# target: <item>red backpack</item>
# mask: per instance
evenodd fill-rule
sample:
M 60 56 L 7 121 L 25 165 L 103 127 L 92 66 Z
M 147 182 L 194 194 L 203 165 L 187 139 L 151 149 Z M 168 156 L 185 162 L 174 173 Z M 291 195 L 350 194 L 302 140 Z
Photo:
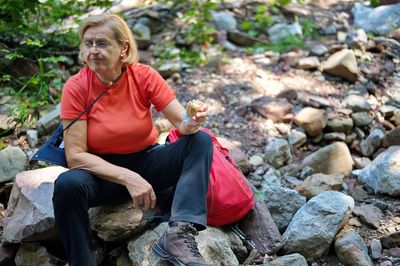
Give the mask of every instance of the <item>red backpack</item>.
M 254 206 L 254 199 L 252 190 L 249 181 L 237 167 L 231 158 L 228 149 L 224 148 L 218 141 L 213 133 L 209 130 L 205 128 L 200 129 L 211 136 L 213 144 L 213 158 L 211 168 L 207 198 L 207 225 L 217 226 L 229 224 L 237 221 L 244 217 Z M 183 135 L 176 129 L 172 129 L 167 137 L 171 143 L 179 139 Z

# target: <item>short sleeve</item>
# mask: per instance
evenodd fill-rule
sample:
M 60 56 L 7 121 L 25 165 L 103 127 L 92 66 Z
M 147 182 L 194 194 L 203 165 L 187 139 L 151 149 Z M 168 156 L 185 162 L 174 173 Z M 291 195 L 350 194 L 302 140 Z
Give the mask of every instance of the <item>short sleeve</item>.
M 67 80 L 64 86 L 62 91 L 61 102 L 61 120 L 72 120 L 76 118 L 86 107 L 86 103 L 87 95 L 88 91 L 84 89 L 81 85 L 79 73 Z M 80 120 L 81 119 L 86 120 L 88 115 L 86 113 L 81 116 Z
M 172 100 L 176 98 L 176 94 L 170 87 L 157 71 L 152 68 L 148 66 L 145 66 L 143 79 L 144 87 L 146 91 L 146 95 L 150 102 L 150 103 L 154 105 L 157 111 L 160 111 L 166 107 Z

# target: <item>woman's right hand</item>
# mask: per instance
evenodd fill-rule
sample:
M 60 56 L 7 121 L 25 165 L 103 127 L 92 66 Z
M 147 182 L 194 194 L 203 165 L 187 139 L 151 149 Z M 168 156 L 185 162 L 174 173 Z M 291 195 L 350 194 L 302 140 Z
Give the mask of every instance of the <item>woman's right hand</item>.
M 125 179 L 125 185 L 133 200 L 133 207 L 136 209 L 140 208 L 144 210 L 148 210 L 149 208 L 153 209 L 156 204 L 156 196 L 152 187 L 148 182 L 137 173 L 133 173 L 133 174 Z

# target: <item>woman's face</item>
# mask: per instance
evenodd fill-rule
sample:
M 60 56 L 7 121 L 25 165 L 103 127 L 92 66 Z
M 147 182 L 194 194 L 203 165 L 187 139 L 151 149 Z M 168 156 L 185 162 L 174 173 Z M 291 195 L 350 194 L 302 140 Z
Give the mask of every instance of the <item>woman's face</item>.
M 85 32 L 83 36 L 83 55 L 84 59 L 89 67 L 91 69 L 97 74 L 101 76 L 106 76 L 119 71 L 121 69 L 122 65 L 121 59 L 125 52 L 123 45 L 120 45 L 115 38 L 114 34 L 110 28 L 106 25 L 101 25 L 99 26 L 93 26 L 88 28 Z

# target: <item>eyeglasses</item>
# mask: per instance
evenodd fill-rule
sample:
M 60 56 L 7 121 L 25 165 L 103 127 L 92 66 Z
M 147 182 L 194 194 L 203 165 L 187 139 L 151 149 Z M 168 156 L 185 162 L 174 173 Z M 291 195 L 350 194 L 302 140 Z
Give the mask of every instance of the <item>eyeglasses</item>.
M 100 41 L 94 42 L 90 41 L 86 41 L 83 43 L 85 48 L 88 50 L 93 49 L 91 48 L 101 49 L 105 49 L 111 44 L 105 41 Z

